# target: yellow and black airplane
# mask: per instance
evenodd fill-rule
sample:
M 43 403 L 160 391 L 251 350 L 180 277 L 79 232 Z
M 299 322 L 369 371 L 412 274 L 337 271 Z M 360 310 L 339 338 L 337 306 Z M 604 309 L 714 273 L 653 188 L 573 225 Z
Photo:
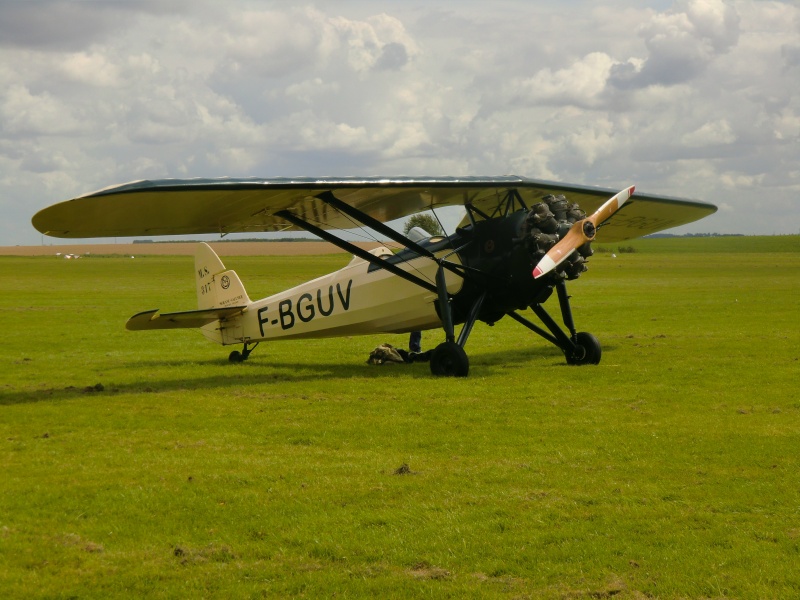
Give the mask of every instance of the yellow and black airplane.
M 492 324 L 507 315 L 562 350 L 569 365 L 598 364 L 602 348 L 593 334 L 576 331 L 565 283 L 585 272 L 592 241 L 619 242 L 692 222 L 715 212 L 717 207 L 706 203 L 650 194 L 633 194 L 634 187 L 616 191 L 509 176 L 494 177 L 238 178 L 140 181 L 114 186 L 48 207 L 32 217 L 38 231 L 54 237 L 75 238 L 305 230 L 355 255 L 348 265 L 337 271 L 262 300 L 250 300 L 236 272 L 227 269 L 208 245 L 200 243 L 194 260 L 198 310 L 168 313 L 152 310 L 135 315 L 126 323 L 129 330 L 199 327 L 207 338 L 224 345 L 243 345 L 229 354 L 230 361 L 245 361 L 258 343 L 269 340 L 405 332 L 442 328 L 446 339 L 429 356 L 434 375 L 467 376 L 470 365 L 464 347 L 476 321 Z M 465 217 L 452 235 L 436 237 L 401 234 L 384 223 L 420 212 L 455 205 L 464 206 Z M 367 252 L 335 232 L 364 226 L 402 246 L 397 254 L 382 246 Z M 555 290 L 564 327 L 555 321 L 543 306 Z M 519 313 L 530 308 L 543 327 Z

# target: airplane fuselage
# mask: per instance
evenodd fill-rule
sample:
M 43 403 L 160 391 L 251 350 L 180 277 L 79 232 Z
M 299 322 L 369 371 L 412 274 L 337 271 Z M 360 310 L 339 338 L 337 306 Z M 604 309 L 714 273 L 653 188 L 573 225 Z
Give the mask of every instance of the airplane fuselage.
M 401 333 L 442 327 L 436 292 L 420 287 L 356 256 L 344 268 L 261 300 L 250 302 L 241 315 L 204 326 L 203 333 L 211 340 L 225 345 L 281 339 L 312 338 L 379 333 Z M 461 264 L 473 270 L 466 279 L 450 271 L 444 271 L 447 289 L 452 299 L 454 323 L 462 322 L 481 291 L 489 289 L 478 319 L 492 324 L 509 311 L 528 306 L 547 286 L 531 277 L 532 261 L 525 248 L 515 241 L 526 213 L 519 211 L 506 217 L 492 219 L 458 231 L 447 238 L 434 238 L 426 243 L 437 256 L 448 256 L 449 262 Z M 394 254 L 382 246 L 370 252 L 429 282 L 435 282 L 437 264 L 408 250 Z M 457 256 L 452 249 L 461 248 Z
M 397 333 L 428 329 L 442 326 L 435 306 L 436 294 L 397 277 L 386 271 L 374 268 L 366 261 L 355 257 L 346 267 L 267 298 L 250 303 L 240 316 L 207 325 L 203 330 L 206 337 L 224 345 L 278 339 L 329 337 L 365 334 L 378 332 Z M 433 280 L 437 266 L 428 259 L 418 258 L 404 264 L 403 268 L 412 270 L 421 277 Z M 447 276 L 448 290 L 455 295 L 464 281 L 454 273 Z M 378 249 L 390 259 L 392 255 L 386 248 Z

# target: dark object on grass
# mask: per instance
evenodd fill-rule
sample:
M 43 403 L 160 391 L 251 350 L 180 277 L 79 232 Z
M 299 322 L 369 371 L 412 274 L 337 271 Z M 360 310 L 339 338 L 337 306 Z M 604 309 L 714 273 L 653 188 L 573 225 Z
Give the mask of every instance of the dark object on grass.
M 431 351 L 423 352 L 409 352 L 403 349 L 396 348 L 387 342 L 376 347 L 370 354 L 367 363 L 375 365 L 394 364 L 405 364 L 417 362 L 430 362 Z

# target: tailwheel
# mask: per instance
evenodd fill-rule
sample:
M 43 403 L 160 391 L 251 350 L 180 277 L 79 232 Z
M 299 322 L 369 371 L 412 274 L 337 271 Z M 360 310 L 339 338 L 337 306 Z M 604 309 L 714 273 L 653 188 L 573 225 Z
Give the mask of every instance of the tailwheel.
M 469 369 L 469 360 L 463 348 L 453 341 L 446 341 L 436 347 L 433 352 L 430 359 L 430 366 L 432 374 L 437 376 L 460 377 L 467 377 Z
M 566 351 L 566 357 L 567 363 L 571 365 L 600 364 L 602 350 L 599 342 L 596 337 L 589 333 L 585 332 L 578 332 L 575 337 L 576 350 L 573 352 Z
M 244 362 L 248 358 L 250 354 L 259 344 L 257 341 L 251 348 L 248 343 L 245 343 L 241 352 L 237 350 L 232 351 L 229 355 L 228 360 L 232 363 L 239 363 Z

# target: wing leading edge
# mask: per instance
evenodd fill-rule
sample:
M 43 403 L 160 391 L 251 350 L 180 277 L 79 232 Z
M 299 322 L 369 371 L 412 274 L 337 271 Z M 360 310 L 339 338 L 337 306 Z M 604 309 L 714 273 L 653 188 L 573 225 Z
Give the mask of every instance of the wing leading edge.
M 34 227 L 46 235 L 65 238 L 113 237 L 273 231 L 298 229 L 275 214 L 286 210 L 324 229 L 349 229 L 357 225 L 347 216 L 317 199 L 319 195 L 330 191 L 341 201 L 382 222 L 394 220 L 428 209 L 448 206 L 471 205 L 490 215 L 511 194 L 517 194 L 529 207 L 548 194 L 565 194 L 569 201 L 576 202 L 589 214 L 616 192 L 608 189 L 558 183 L 512 176 L 497 177 L 355 178 L 234 178 L 139 181 L 107 188 L 42 209 L 32 219 Z M 598 241 L 621 241 L 689 223 L 715 212 L 717 207 L 706 203 L 649 194 L 636 194 L 598 233 Z

